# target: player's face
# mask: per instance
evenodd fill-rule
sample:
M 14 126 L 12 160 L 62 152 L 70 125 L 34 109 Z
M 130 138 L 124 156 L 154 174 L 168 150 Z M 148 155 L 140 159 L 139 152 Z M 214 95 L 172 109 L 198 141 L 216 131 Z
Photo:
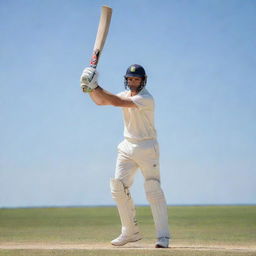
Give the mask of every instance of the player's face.
M 128 77 L 127 79 L 128 85 L 132 91 L 133 89 L 135 90 L 139 87 L 142 81 L 142 78 L 138 77 Z

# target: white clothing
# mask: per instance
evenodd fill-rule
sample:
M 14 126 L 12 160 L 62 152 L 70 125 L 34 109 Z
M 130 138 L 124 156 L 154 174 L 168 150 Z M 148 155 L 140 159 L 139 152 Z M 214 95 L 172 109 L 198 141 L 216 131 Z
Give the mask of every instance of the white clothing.
M 139 141 L 143 140 L 156 139 L 157 135 L 156 130 L 154 124 L 154 100 L 151 94 L 144 88 L 138 94 L 134 96 L 130 96 L 130 91 L 125 91 L 118 94 L 118 96 L 131 98 L 133 102 L 137 105 L 137 108 L 130 108 L 124 107 L 122 108 L 124 120 L 124 137 L 128 139 L 138 140 Z
M 164 237 L 169 238 L 170 236 L 168 226 L 168 218 L 167 207 L 165 197 L 160 185 L 159 156 L 159 148 L 157 140 L 147 140 L 136 142 L 131 142 L 125 139 L 118 146 L 118 154 L 117 158 L 115 175 L 115 179 L 121 181 L 125 188 L 129 189 L 133 183 L 134 177 L 138 168 L 141 170 L 145 180 L 145 190 L 148 200 L 150 204 L 154 220 L 156 231 L 156 238 Z M 123 225 L 121 230 L 129 230 L 129 225 Z M 127 214 L 120 214 L 121 220 Z M 130 206 L 130 212 L 134 208 L 134 204 Z M 127 208 L 125 212 L 129 212 Z M 118 207 L 120 208 L 120 203 Z M 120 209 L 119 213 L 121 213 Z
M 124 191 L 128 191 L 132 184 L 137 170 L 140 169 L 145 179 L 145 191 L 150 204 L 155 224 L 157 238 L 164 237 L 169 238 L 170 236 L 168 226 L 168 218 L 166 201 L 162 190 L 160 184 L 159 148 L 157 140 L 157 135 L 154 124 L 154 100 L 150 93 L 145 88 L 134 96 L 130 96 L 130 92 L 128 90 L 117 95 L 121 97 L 130 97 L 137 106 L 137 108 L 122 107 L 124 118 L 124 135 L 125 139 L 118 145 L 118 154 L 116 164 L 115 179 L 120 181 L 124 187 Z M 135 219 L 131 214 L 123 213 L 124 206 L 121 204 L 124 200 L 125 197 L 123 192 L 120 197 L 123 201 L 117 200 L 116 192 L 113 188 L 112 196 L 116 199 L 122 224 L 122 234 L 126 230 L 137 230 L 133 227 L 137 226 L 132 223 L 132 218 Z M 135 209 L 133 203 L 127 204 L 126 212 L 131 212 Z
M 157 140 L 148 140 L 142 141 L 135 143 L 133 143 L 125 139 L 125 140 L 121 142 L 118 146 L 118 154 L 116 164 L 115 179 L 121 180 L 125 186 L 129 188 L 133 184 L 133 180 L 135 175 L 138 168 L 140 168 L 145 179 L 145 180 L 154 179 L 160 181 L 159 162 L 159 148 Z

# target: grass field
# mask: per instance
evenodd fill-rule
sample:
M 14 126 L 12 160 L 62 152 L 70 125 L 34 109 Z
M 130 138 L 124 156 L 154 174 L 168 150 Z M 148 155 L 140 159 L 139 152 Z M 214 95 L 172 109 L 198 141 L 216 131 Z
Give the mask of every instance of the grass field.
M 188 206 L 184 207 L 169 207 L 170 228 L 172 233 L 172 240 L 171 247 L 167 249 L 154 249 L 154 242 L 155 242 L 153 221 L 149 207 L 137 207 L 137 214 L 139 225 L 144 237 L 140 242 L 128 244 L 121 248 L 117 248 L 110 245 L 109 241 L 119 235 L 120 227 L 119 218 L 115 207 L 77 208 L 45 208 L 23 209 L 0 209 L 0 255 L 6 255 L 11 256 L 24 255 L 28 256 L 37 255 L 53 255 L 57 256 L 62 255 L 68 255 L 75 256 L 86 255 L 91 256 L 102 255 L 106 256 L 113 255 L 131 256 L 138 255 L 143 256 L 162 255 L 160 256 L 171 255 L 175 256 L 228 255 L 256 255 L 256 206 L 203 206 L 193 207 Z

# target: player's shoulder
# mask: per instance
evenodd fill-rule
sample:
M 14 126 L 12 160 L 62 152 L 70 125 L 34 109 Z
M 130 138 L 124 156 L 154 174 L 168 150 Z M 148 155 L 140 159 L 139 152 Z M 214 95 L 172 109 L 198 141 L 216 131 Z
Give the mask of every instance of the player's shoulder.
M 132 97 L 135 98 L 133 97 L 138 98 L 143 98 L 152 99 L 153 101 L 153 97 L 151 93 L 145 88 L 143 88 L 139 93 Z M 120 92 L 116 95 L 118 96 L 123 97 L 130 97 L 130 91 L 126 91 L 128 90 Z
M 153 97 L 151 93 L 145 88 L 143 88 L 138 95 L 140 95 L 140 96 L 145 98 L 152 99 L 153 101 Z

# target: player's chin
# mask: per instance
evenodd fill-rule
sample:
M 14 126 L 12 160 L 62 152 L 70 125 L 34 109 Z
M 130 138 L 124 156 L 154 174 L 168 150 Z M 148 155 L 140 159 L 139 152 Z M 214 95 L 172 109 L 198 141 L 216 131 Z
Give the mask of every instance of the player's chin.
M 136 92 L 138 88 L 137 86 L 133 86 L 129 85 L 129 87 L 132 92 Z

